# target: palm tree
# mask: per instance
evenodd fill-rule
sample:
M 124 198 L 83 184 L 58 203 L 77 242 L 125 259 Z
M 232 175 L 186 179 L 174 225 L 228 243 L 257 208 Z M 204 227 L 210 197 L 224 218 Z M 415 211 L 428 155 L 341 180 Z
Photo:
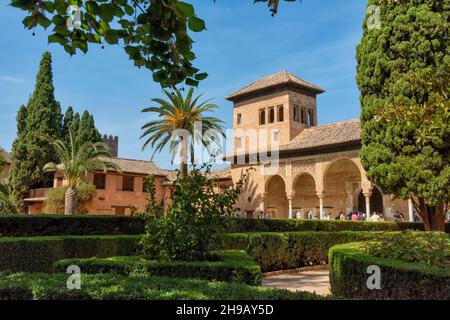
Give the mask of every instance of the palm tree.
M 191 141 L 186 141 L 187 137 L 179 132 L 186 132 L 192 137 L 201 138 L 201 142 L 209 151 L 212 143 L 194 134 L 195 129 L 194 124 L 199 121 L 202 125 L 202 137 L 208 130 L 208 134 L 215 133 L 211 135 L 211 139 L 220 149 L 219 140 L 220 136 L 224 136 L 223 121 L 214 117 L 207 116 L 203 115 L 208 112 L 212 112 L 219 107 L 214 104 L 209 103 L 210 100 L 198 103 L 203 94 L 193 97 L 194 88 L 191 87 L 184 98 L 179 89 L 175 89 L 173 94 L 166 90 L 162 90 L 168 100 L 156 98 L 151 100 L 159 105 L 143 109 L 142 112 L 156 112 L 162 119 L 148 122 L 141 128 L 145 131 L 140 138 L 148 137 L 144 144 L 143 149 L 149 144 L 154 148 L 153 157 L 155 153 L 161 151 L 170 141 L 170 149 L 173 159 L 178 146 L 179 146 L 180 165 L 180 173 L 182 178 L 188 174 L 188 165 L 187 160 L 189 147 L 191 152 L 191 162 L 193 162 L 194 139 L 188 139 Z
M 69 143 L 67 144 L 60 140 L 53 142 L 57 157 L 60 163 L 59 165 L 52 162 L 48 163 L 43 167 L 45 171 L 54 171 L 62 173 L 68 184 L 67 190 L 65 194 L 65 214 L 68 215 L 74 214 L 76 205 L 77 192 L 76 187 L 83 177 L 96 170 L 103 170 L 105 173 L 109 168 L 121 172 L 121 169 L 114 163 L 110 161 L 110 154 L 107 145 L 102 142 L 93 143 L 89 142 L 79 143 L 78 139 L 75 139 L 72 131 L 70 129 L 69 134 Z

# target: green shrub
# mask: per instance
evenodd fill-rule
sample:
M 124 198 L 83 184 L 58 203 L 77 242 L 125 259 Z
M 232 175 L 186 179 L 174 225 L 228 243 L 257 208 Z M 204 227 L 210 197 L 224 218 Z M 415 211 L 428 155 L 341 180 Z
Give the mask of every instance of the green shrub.
M 227 231 L 235 233 L 238 232 L 283 232 L 306 231 L 330 231 L 334 232 L 339 231 L 400 231 L 409 229 L 414 230 L 424 230 L 422 223 L 406 222 L 402 223 L 384 222 L 353 221 L 306 219 L 261 219 L 239 218 L 234 218 L 229 222 Z M 446 232 L 450 234 L 450 224 L 446 223 Z
M 126 277 L 116 274 L 97 274 L 93 275 L 81 274 L 81 290 L 68 290 L 66 286 L 67 274 L 22 274 L 0 275 L 0 299 L 33 299 L 40 300 L 91 299 L 114 300 L 237 300 L 320 300 L 325 298 L 312 293 L 302 292 L 292 292 L 285 290 L 274 289 L 252 286 L 236 283 L 217 282 L 195 279 L 181 279 L 165 277 L 145 276 L 136 276 Z
M 349 298 L 364 299 L 435 299 L 450 300 L 450 269 L 430 266 L 425 264 L 405 262 L 403 261 L 370 256 L 364 252 L 364 245 L 361 243 L 350 243 L 332 247 L 329 252 L 330 285 L 333 294 Z M 367 283 L 368 277 L 367 268 L 372 265 L 379 266 L 381 271 L 381 289 L 367 289 Z
M 234 250 L 218 252 L 216 257 L 217 261 L 196 261 L 192 262 L 178 261 L 173 261 L 169 262 L 163 261 L 147 260 L 140 256 L 127 256 L 106 258 L 70 259 L 62 260 L 55 263 L 55 272 L 65 272 L 70 265 L 78 265 L 83 273 L 115 273 L 123 275 L 138 274 L 147 274 L 159 276 L 165 276 L 187 278 L 195 278 L 220 281 L 244 283 L 251 285 L 261 285 L 261 269 L 251 258 L 248 254 L 243 251 Z
M 447 234 L 440 232 L 423 232 L 405 231 L 399 234 L 390 234 L 383 237 L 377 241 L 365 243 L 364 250 L 370 255 L 384 258 L 416 263 L 423 263 L 431 266 L 446 267 L 450 267 L 450 238 Z
M 0 270 L 4 270 L 30 272 L 52 272 L 54 263 L 59 260 L 67 258 L 109 257 L 114 256 L 138 254 L 140 236 L 132 235 L 121 235 L 119 236 L 59 236 L 37 237 L 6 237 L 0 238 Z
M 194 167 L 187 177 L 177 177 L 173 184 L 174 191 L 172 203 L 168 209 L 167 215 L 156 214 L 154 219 L 149 219 L 146 226 L 146 233 L 142 241 L 145 257 L 151 260 L 164 260 L 168 261 L 179 260 L 187 261 L 208 260 L 211 251 L 219 249 L 221 233 L 224 232 L 228 217 L 233 216 L 237 211 L 235 205 L 242 187 L 242 181 L 238 182 L 235 186 L 231 186 L 218 194 L 214 188 L 214 181 L 208 178 L 210 166 L 199 168 Z M 206 167 L 206 172 L 201 171 Z
M 343 243 L 376 239 L 383 233 L 376 232 L 356 232 L 352 231 L 334 232 L 311 231 L 307 232 L 264 233 L 238 233 L 226 234 L 223 239 L 223 245 L 224 249 L 234 249 L 245 250 L 260 266 L 263 272 L 282 269 L 287 269 L 327 263 L 328 257 L 328 251 L 333 245 Z
M 68 235 L 93 235 L 140 234 L 144 233 L 145 220 L 140 217 L 123 217 L 100 215 L 79 216 L 77 215 L 70 216 L 58 215 L 10 215 L 6 216 L 0 216 L 0 236 L 45 236 Z

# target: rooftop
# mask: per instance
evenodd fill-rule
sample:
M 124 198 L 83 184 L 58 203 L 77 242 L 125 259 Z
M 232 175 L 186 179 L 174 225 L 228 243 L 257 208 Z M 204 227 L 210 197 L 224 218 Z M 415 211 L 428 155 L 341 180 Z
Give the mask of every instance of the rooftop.
M 111 158 L 109 160 L 119 166 L 124 173 L 130 173 L 147 175 L 150 174 L 154 174 L 160 176 L 166 176 L 169 174 L 169 170 L 165 170 L 158 167 L 154 162 L 150 161 L 140 160 L 121 158 Z
M 289 143 L 280 147 L 280 151 L 288 150 L 297 151 L 312 149 L 319 147 L 346 144 L 356 144 L 361 142 L 361 132 L 360 121 L 356 119 L 352 120 L 337 122 L 321 126 L 315 126 L 304 130 Z
M 7 151 L 0 147 L 0 152 L 2 155 L 6 163 L 11 163 L 10 155 Z
M 260 92 L 266 89 L 289 85 L 291 86 L 318 94 L 325 92 L 325 90 L 288 72 L 289 71 L 284 70 L 284 71 L 266 76 L 228 95 L 225 99 L 233 101 L 240 97 Z

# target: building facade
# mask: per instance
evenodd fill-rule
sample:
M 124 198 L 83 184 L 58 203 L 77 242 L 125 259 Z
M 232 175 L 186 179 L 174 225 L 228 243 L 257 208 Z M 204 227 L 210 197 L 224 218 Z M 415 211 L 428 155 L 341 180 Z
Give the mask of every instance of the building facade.
M 255 217 L 269 213 L 272 218 L 285 218 L 294 217 L 300 214 L 304 219 L 310 211 L 320 218 L 329 212 L 334 219 L 340 212 L 346 213 L 356 210 L 368 213 L 377 212 L 389 220 L 397 210 L 407 217 L 412 215 L 412 206 L 406 201 L 398 200 L 390 195 L 382 194 L 378 187 L 368 180 L 360 161 L 361 131 L 359 120 L 351 120 L 318 126 L 316 96 L 324 92 L 321 88 L 285 71 L 260 79 L 229 95 L 227 99 L 233 102 L 234 138 L 234 149 L 232 155 L 227 157 L 233 161 L 230 170 L 231 179 L 235 182 L 239 180 L 246 169 L 254 168 L 237 205 L 247 217 Z M 266 158 L 272 158 L 269 163 L 263 163 Z M 259 152 L 264 148 L 268 151 Z
M 410 201 L 403 201 L 382 193 L 379 188 L 368 179 L 360 161 L 361 131 L 359 120 L 350 120 L 318 126 L 316 96 L 325 92 L 322 88 L 295 76 L 285 71 L 262 78 L 227 96 L 228 100 L 233 102 L 233 151 L 225 157 L 232 163 L 230 167 L 211 172 L 211 177 L 215 179 L 215 188 L 218 193 L 239 181 L 246 170 L 253 168 L 237 204 L 244 217 L 256 217 L 269 214 L 273 218 L 291 218 L 300 216 L 306 218 L 309 212 L 322 218 L 328 213 L 334 219 L 340 212 L 347 213 L 357 210 L 369 214 L 376 212 L 390 220 L 397 211 L 403 213 L 406 219 L 413 220 L 412 205 Z M 173 194 L 172 183 L 176 176 L 176 171 L 162 169 L 148 161 L 118 158 L 118 137 L 106 136 L 102 137 L 112 151 L 112 160 L 122 169 L 121 173 L 111 171 L 90 173 L 84 180 L 96 186 L 96 196 L 84 205 L 83 212 L 91 214 L 129 215 L 134 211 L 143 212 L 147 203 L 147 194 L 144 179 L 149 174 L 155 174 L 156 201 L 165 208 L 169 205 Z M 26 201 L 30 214 L 44 213 L 44 203 L 51 189 L 31 189 Z M 53 188 L 65 185 L 62 175 L 55 174 Z M 10 160 L 8 155 L 7 165 L 3 174 L 7 174 Z

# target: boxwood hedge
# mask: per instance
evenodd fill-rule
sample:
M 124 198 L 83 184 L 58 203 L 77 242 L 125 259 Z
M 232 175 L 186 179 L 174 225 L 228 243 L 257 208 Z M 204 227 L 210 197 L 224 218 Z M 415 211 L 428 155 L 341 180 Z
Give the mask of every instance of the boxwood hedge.
M 0 274 L 0 300 L 13 299 L 59 300 L 70 299 L 136 300 L 184 300 L 188 299 L 197 300 L 312 300 L 329 299 L 333 297 L 322 297 L 313 293 L 301 292 L 292 292 L 284 290 L 265 288 L 236 283 L 212 282 L 205 280 L 147 276 L 136 276 L 126 277 L 116 274 L 81 274 L 81 290 L 68 290 L 66 284 L 68 274 L 33 274 L 21 273 L 19 274 Z
M 409 229 L 414 230 L 424 230 L 422 223 L 406 222 L 401 223 L 387 222 L 377 222 L 338 220 L 299 219 L 262 219 L 240 218 L 235 219 L 231 219 L 228 228 L 229 232 L 283 232 L 306 231 L 329 231 L 333 232 L 342 231 L 400 231 Z M 450 234 L 450 224 L 446 223 L 446 232 Z
M 133 255 L 139 253 L 139 235 L 123 235 L 107 236 L 56 236 L 34 237 L 0 237 L 0 270 L 4 270 L 30 272 L 51 272 L 56 261 L 67 258 L 110 257 L 110 256 Z
M 223 241 L 223 245 L 224 249 L 234 249 L 245 250 L 260 266 L 263 272 L 275 270 L 297 268 L 311 265 L 324 264 L 328 262 L 328 251 L 333 245 L 337 244 L 375 239 L 381 235 L 381 232 L 344 231 L 340 232 L 309 231 L 305 232 L 296 232 L 274 233 L 265 232 L 237 233 L 225 234 Z
M 329 256 L 330 282 L 332 293 L 344 297 L 362 299 L 435 299 L 450 300 L 450 269 L 429 266 L 424 264 L 404 262 L 399 260 L 388 259 L 371 256 L 361 251 L 362 243 L 351 243 L 334 246 L 329 250 Z M 375 265 L 381 268 L 381 289 L 368 289 L 367 284 L 367 280 L 370 275 L 366 272 L 369 265 Z
M 62 215 L 8 215 L 4 216 L 0 216 L 0 236 L 28 236 L 73 235 L 107 235 L 130 234 L 140 234 L 144 233 L 145 221 L 142 217 L 124 217 L 100 215 L 83 215 L 85 216 L 75 215 L 70 216 Z
M 147 260 L 140 256 L 122 256 L 106 258 L 70 259 L 61 260 L 55 263 L 55 272 L 66 272 L 68 266 L 73 265 L 80 266 L 81 272 L 93 274 L 98 273 L 115 273 L 123 275 L 129 275 L 135 273 L 139 274 L 143 273 L 162 276 L 193 278 L 231 282 L 245 283 L 251 285 L 261 285 L 261 269 L 245 251 L 233 250 L 217 252 L 214 256 L 214 261 L 197 261 L 193 262 L 177 261 L 168 262 L 164 261 Z

